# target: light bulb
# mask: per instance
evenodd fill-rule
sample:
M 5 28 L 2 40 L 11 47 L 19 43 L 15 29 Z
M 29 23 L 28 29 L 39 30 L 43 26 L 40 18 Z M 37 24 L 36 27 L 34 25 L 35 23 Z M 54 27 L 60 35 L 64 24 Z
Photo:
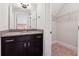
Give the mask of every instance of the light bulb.
M 28 7 L 27 5 L 27 9 L 31 9 L 32 7 L 30 3 Z

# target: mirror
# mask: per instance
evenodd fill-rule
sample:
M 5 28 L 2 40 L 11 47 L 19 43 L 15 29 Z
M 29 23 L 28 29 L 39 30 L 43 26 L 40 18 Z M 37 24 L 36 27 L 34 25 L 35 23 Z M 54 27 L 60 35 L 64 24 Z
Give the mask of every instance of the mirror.
M 31 6 L 28 8 L 22 8 L 22 5 L 21 7 L 18 3 L 18 5 L 14 3 L 12 3 L 11 5 L 10 3 L 9 9 L 10 13 L 8 14 L 10 15 L 9 20 L 9 25 L 10 23 L 9 29 L 36 29 L 37 27 L 37 5 L 33 3 L 29 5 Z

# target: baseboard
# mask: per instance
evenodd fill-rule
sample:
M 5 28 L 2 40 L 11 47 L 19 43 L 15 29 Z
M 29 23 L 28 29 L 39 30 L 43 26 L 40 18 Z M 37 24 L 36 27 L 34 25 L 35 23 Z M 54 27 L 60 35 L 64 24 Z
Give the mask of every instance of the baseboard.
M 77 47 L 76 47 L 64 42 L 56 40 L 54 40 L 52 44 L 58 43 L 64 46 L 65 47 L 66 47 L 75 51 L 76 53 L 77 51 Z

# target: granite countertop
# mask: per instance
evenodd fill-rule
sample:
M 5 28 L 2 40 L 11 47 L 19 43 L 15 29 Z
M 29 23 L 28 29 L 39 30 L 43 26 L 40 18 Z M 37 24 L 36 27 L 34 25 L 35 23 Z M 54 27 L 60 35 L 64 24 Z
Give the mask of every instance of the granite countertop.
M 36 34 L 43 33 L 43 30 L 39 29 L 33 29 L 23 30 L 13 29 L 9 29 L 11 30 L 0 31 L 0 37 L 12 36 L 21 35 L 25 35 L 28 34 L 26 35 L 32 34 Z

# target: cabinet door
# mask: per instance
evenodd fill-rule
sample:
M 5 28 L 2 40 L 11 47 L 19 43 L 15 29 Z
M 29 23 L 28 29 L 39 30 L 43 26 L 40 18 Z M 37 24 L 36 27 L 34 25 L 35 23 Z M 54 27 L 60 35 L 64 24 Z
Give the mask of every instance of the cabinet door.
M 1 45 L 2 45 L 1 48 L 2 46 L 1 51 L 2 49 L 1 55 L 4 56 L 25 56 L 26 54 L 27 49 L 26 48 L 26 42 L 19 42 L 14 40 L 17 38 L 14 37 L 6 37 L 2 38 L 1 42 L 2 40 Z M 17 39 L 17 40 L 18 40 L 19 39 Z
M 26 55 L 26 51 L 28 51 L 24 48 L 26 48 L 25 45 L 25 43 L 23 42 L 18 42 L 14 43 L 13 42 L 9 43 L 3 44 L 2 49 L 2 56 L 25 56 Z
M 14 46 L 15 46 L 14 42 L 14 38 L 10 39 L 12 38 L 6 37 L 2 37 L 1 40 L 1 55 L 4 56 L 9 56 L 14 55 Z
M 16 43 L 15 44 L 14 51 L 16 56 L 26 56 L 27 54 L 26 42 L 18 42 Z
M 29 41 L 31 42 L 27 42 L 29 43 L 27 44 L 31 46 L 28 46 L 28 53 L 29 51 L 28 55 L 31 56 L 41 56 L 42 54 L 42 47 L 40 43 L 38 41 L 38 43 L 34 41 Z
M 14 43 L 12 42 L 10 43 L 3 43 L 1 47 L 2 47 L 1 50 L 1 55 L 4 56 L 13 56 L 15 53 L 14 48 L 15 50 L 14 46 Z
M 43 44 L 42 37 L 43 36 L 40 35 L 36 36 L 37 38 L 32 39 L 28 41 L 27 46 L 28 44 L 28 53 L 29 51 L 28 55 L 33 56 L 41 56 L 43 53 Z

